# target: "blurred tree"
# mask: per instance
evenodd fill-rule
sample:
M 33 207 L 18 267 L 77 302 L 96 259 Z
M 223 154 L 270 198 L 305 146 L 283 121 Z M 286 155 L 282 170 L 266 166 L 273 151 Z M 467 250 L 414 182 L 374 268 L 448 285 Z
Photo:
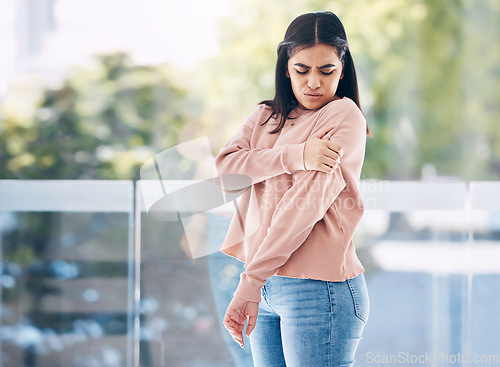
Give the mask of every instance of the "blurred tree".
M 0 178 L 43 179 L 138 179 L 138 169 L 148 157 L 177 143 L 181 129 L 190 118 L 199 111 L 198 104 L 189 97 L 186 90 L 174 85 L 171 67 L 167 65 L 152 67 L 132 65 L 127 55 L 122 53 L 99 56 L 93 65 L 74 66 L 60 89 L 45 89 L 29 80 L 29 88 L 18 85 L 12 88 L 2 106 L 2 129 L 0 137 Z

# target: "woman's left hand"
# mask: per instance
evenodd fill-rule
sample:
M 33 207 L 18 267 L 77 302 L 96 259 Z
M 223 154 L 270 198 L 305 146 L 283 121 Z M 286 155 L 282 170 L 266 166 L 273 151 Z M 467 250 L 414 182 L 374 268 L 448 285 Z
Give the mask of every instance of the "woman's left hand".
M 255 327 L 258 313 L 258 307 L 259 303 L 248 301 L 236 296 L 234 296 L 228 307 L 223 322 L 224 326 L 230 333 L 233 339 L 243 348 L 244 344 L 243 339 L 243 330 L 248 316 L 248 324 L 246 330 L 247 338 Z

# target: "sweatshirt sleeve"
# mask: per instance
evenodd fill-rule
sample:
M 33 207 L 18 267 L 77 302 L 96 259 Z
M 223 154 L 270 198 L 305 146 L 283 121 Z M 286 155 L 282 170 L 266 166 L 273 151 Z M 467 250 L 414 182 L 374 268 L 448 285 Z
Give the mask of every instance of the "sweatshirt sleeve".
M 345 118 L 335 127 L 330 139 L 340 144 L 344 151 L 339 167 L 331 173 L 325 173 L 317 170 L 303 171 L 294 174 L 293 186 L 287 191 L 278 204 L 273 214 L 271 224 L 264 239 L 254 257 L 246 266 L 245 270 L 240 276 L 240 281 L 234 295 L 249 301 L 260 302 L 261 298 L 261 289 L 268 278 L 274 275 L 279 267 L 285 263 L 294 251 L 298 249 L 308 236 L 316 223 L 323 218 L 329 208 L 340 193 L 346 186 L 346 181 L 355 176 L 354 172 L 364 160 L 366 137 L 366 122 L 360 110 L 351 106 Z
M 263 108 L 257 108 L 249 118 L 246 123 L 242 125 L 238 131 L 221 149 L 215 161 L 216 168 L 219 175 L 226 174 L 239 174 L 249 176 L 253 184 L 264 181 L 269 178 L 277 176 L 285 173 L 291 174 L 301 170 L 305 170 L 303 153 L 304 153 L 305 142 L 294 144 L 287 144 L 267 149 L 255 148 L 251 149 L 251 139 L 256 120 Z

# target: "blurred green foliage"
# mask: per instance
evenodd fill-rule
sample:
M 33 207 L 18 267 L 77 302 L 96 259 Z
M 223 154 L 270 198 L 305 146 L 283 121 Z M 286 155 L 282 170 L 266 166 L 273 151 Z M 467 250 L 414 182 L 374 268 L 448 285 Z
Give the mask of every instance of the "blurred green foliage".
M 12 88 L 2 107 L 2 132 L 0 136 L 0 178 L 40 179 L 138 179 L 138 167 L 156 151 L 176 144 L 180 132 L 190 114 L 196 111 L 191 107 L 194 103 L 185 89 L 175 86 L 169 74 L 171 70 L 164 66 L 154 67 L 133 65 L 126 54 L 116 53 L 97 57 L 95 64 L 76 66 L 70 70 L 62 86 L 57 89 L 46 89 L 33 80 L 29 80 Z
M 339 15 L 345 26 L 358 73 L 362 107 L 373 135 L 368 141 L 362 178 L 397 179 L 419 179 L 434 175 L 451 176 L 467 180 L 494 180 L 500 177 L 500 129 L 497 123 L 500 117 L 500 52 L 499 45 L 500 4 L 494 0 L 399 0 L 373 1 L 359 0 L 270 2 L 262 0 L 234 0 L 229 14 L 220 19 L 220 53 L 189 69 L 164 65 L 149 67 L 133 65 L 124 53 L 102 56 L 92 65 L 83 65 L 71 69 L 63 86 L 58 89 L 45 89 L 30 82 L 12 88 L 2 104 L 0 146 L 0 178 L 67 178 L 126 179 L 137 178 L 138 167 L 150 156 L 183 141 L 204 135 L 211 139 L 214 154 L 235 132 L 259 101 L 273 97 L 276 46 L 281 40 L 288 24 L 300 13 L 328 9 Z M 200 29 L 200 43 L 204 37 Z

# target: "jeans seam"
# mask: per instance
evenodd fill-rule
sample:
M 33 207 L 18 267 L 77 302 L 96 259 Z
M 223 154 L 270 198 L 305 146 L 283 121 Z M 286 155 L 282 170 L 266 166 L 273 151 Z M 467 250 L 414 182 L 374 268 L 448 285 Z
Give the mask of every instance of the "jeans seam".
M 332 351 L 333 331 L 333 324 L 332 326 L 333 320 L 333 305 L 331 293 L 330 282 L 328 281 L 326 282 L 327 286 L 327 289 L 329 298 L 330 308 L 330 327 L 328 351 L 328 367 L 332 367 Z
M 267 290 L 265 286 L 265 284 L 262 288 L 262 292 L 261 290 L 263 300 L 267 303 Z
M 359 310 L 359 304 L 356 296 L 356 292 L 353 289 L 353 287 L 351 283 L 351 279 L 348 279 L 346 280 L 352 296 L 354 304 L 355 311 L 355 315 L 366 324 L 367 322 L 364 317 L 361 316 Z
M 264 284 L 263 289 L 265 293 L 264 300 L 269 308 L 275 313 L 277 314 L 276 310 L 270 305 L 270 296 L 268 291 L 267 290 L 266 286 Z
M 328 281 L 326 282 L 327 286 L 328 293 L 330 305 L 330 313 L 333 313 L 333 304 L 331 294 L 330 286 L 330 282 Z

